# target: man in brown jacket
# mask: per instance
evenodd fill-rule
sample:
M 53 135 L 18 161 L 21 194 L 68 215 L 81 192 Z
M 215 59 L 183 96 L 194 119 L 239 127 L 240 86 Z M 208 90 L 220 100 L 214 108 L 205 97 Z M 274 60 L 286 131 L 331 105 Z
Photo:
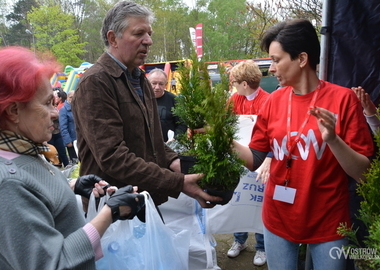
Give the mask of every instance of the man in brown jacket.
M 152 41 L 151 37 L 152 31 L 151 27 L 154 17 L 153 13 L 147 8 L 133 2 L 121 1 L 109 10 L 103 22 L 101 34 L 106 47 L 106 51 L 91 68 L 86 71 L 80 81 L 72 102 L 77 131 L 77 139 L 80 159 L 81 163 L 80 174 L 95 174 L 106 180 L 112 185 L 119 187 L 129 184 L 139 186 L 139 191 L 148 190 L 157 205 L 167 201 L 169 196 L 177 198 L 181 192 L 198 200 L 202 207 L 212 207 L 209 201 L 222 200 L 218 197 L 210 196 L 201 189 L 197 183 L 202 176 L 197 174 L 191 174 L 185 175 L 180 172 L 180 162 L 175 152 L 164 144 L 156 102 L 152 88 L 143 71 L 137 67 L 144 63 Z

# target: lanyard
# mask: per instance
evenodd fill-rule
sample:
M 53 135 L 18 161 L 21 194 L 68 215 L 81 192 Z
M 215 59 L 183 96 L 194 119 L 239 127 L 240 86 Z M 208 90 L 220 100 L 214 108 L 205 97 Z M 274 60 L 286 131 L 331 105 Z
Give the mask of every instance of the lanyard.
M 308 121 L 309 121 L 310 115 L 309 111 L 306 112 L 305 118 L 293 142 L 290 141 L 291 133 L 290 128 L 291 130 L 291 120 L 292 104 L 292 100 L 293 90 L 289 91 L 288 107 L 287 116 L 287 145 L 288 155 L 286 161 L 286 170 L 287 170 L 285 179 L 284 183 L 286 187 L 287 186 L 289 181 L 290 181 L 290 176 L 292 159 L 291 154 L 299 140 L 302 133 Z M 317 87 L 315 91 L 314 92 L 312 99 L 308 108 L 313 108 L 315 105 L 319 92 L 321 84 L 321 82 L 319 82 Z

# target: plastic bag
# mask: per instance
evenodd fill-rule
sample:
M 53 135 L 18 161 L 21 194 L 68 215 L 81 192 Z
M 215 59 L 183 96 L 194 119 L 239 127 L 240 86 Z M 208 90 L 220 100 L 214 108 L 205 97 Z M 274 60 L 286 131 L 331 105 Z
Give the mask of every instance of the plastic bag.
M 161 212 L 167 226 L 174 230 L 182 229 L 186 229 L 191 232 L 189 255 L 189 269 L 194 270 L 218 270 L 222 269 L 217 264 L 217 259 L 215 247 L 217 243 L 210 232 L 207 226 L 206 213 L 206 209 L 202 208 L 196 200 L 182 193 L 177 199 L 171 198 L 166 202 L 159 206 Z
M 188 269 L 188 259 L 190 240 L 190 232 L 186 230 L 174 231 L 164 224 L 151 198 L 147 192 L 141 192 L 144 194 L 146 206 L 146 223 L 141 222 L 136 216 L 133 220 L 118 221 L 114 222 L 107 230 L 101 239 L 102 249 L 104 257 L 96 262 L 96 266 L 98 270 L 117 270 L 121 269 L 130 270 L 169 270 Z M 90 199 L 88 214 L 88 218 L 92 218 L 96 211 L 94 207 L 95 203 L 93 198 Z M 106 196 L 103 196 L 99 205 L 103 205 Z

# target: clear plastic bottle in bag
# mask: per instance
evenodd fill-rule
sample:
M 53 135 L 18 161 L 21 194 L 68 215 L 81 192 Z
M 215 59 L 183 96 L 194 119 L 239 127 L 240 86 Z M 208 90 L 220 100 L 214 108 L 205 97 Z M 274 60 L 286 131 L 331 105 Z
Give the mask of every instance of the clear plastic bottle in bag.
M 146 224 L 144 223 L 141 224 L 133 227 L 133 234 L 135 238 L 140 238 L 144 236 L 146 231 Z

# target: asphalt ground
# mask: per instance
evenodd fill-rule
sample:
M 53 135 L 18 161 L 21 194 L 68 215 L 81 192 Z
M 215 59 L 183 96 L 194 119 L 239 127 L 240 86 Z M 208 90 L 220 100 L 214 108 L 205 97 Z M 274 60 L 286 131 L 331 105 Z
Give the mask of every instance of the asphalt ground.
M 249 233 L 249 236 L 247 241 L 248 247 L 240 253 L 240 255 L 234 258 L 230 258 L 227 256 L 227 252 L 231 246 L 234 241 L 233 234 L 217 234 L 213 235 L 217 242 L 217 246 L 215 247 L 217 255 L 217 263 L 219 267 L 223 270 L 268 270 L 266 263 L 262 266 L 257 266 L 253 265 L 253 258 L 256 252 L 254 246 L 255 242 L 255 238 L 253 233 Z

